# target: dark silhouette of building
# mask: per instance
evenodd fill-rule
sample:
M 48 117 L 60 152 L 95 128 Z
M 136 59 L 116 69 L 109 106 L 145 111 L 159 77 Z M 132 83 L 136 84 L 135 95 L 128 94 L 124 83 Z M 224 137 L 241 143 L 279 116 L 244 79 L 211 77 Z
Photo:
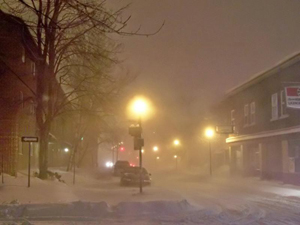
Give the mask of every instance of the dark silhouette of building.
M 36 88 L 36 77 L 35 64 L 39 59 L 35 43 L 26 25 L 21 19 L 0 11 L 0 154 L 0 161 L 3 162 L 4 172 L 12 174 L 16 174 L 17 168 L 23 168 L 27 163 L 27 157 L 28 145 L 21 145 L 20 137 L 24 135 L 32 136 L 36 136 L 35 112 L 34 95 Z M 33 162 L 35 162 L 37 157 L 37 147 L 34 143 L 32 147 L 33 151 Z
M 232 173 L 258 176 L 265 178 L 282 180 L 289 183 L 295 183 L 300 184 L 300 109 L 287 108 L 284 88 L 288 86 L 296 86 L 300 87 L 300 54 L 296 54 L 272 68 L 262 73 L 256 75 L 248 81 L 229 91 L 222 102 L 214 109 L 219 124 L 234 125 L 235 129 L 235 133 L 229 136 L 226 141 L 229 147 L 230 167 Z

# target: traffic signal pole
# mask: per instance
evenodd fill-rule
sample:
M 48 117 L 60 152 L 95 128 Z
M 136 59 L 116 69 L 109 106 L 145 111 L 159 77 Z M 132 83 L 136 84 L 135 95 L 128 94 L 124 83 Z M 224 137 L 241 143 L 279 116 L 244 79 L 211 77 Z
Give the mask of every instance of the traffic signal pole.
M 138 150 L 139 152 L 139 185 L 140 193 L 144 192 L 143 191 L 142 183 L 142 148 L 144 145 L 144 141 L 142 138 L 142 127 L 141 116 L 139 116 L 137 125 L 131 125 L 129 128 L 129 134 L 134 137 L 134 150 Z
M 142 184 L 142 146 L 140 146 L 139 153 L 139 159 L 140 175 L 140 179 L 139 183 L 140 189 L 140 193 L 144 192 L 143 191 Z M 140 127 L 142 126 L 141 121 L 141 116 L 139 116 L 138 123 Z

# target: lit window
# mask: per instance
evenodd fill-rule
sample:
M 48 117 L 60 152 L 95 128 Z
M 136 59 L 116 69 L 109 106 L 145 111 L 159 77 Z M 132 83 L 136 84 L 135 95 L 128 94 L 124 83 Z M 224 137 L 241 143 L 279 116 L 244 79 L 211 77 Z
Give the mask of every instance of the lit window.
M 255 124 L 255 109 L 256 111 L 255 106 L 255 102 L 252 102 L 250 105 L 250 124 Z
M 249 105 L 247 104 L 245 105 L 244 106 L 244 125 L 248 125 L 249 123 Z
M 279 94 L 276 93 L 272 94 L 271 99 L 272 115 L 272 119 L 278 119 L 278 95 Z

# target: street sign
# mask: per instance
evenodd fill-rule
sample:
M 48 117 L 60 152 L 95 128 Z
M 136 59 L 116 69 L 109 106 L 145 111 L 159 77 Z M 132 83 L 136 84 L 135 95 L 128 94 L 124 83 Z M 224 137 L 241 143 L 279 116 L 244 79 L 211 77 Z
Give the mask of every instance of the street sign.
M 21 140 L 23 142 L 38 142 L 38 137 L 22 137 Z
M 21 141 L 24 142 L 28 142 L 29 147 L 28 156 L 28 187 L 30 187 L 30 182 L 31 166 L 31 142 L 38 142 L 38 137 L 21 137 Z
M 300 86 L 291 86 L 289 87 L 285 87 L 286 101 L 286 107 L 293 108 L 295 108 L 300 109 Z
M 142 138 L 135 137 L 134 140 L 134 150 L 141 150 L 144 145 L 144 139 Z
M 234 126 L 230 125 L 219 125 L 215 127 L 215 129 L 216 133 L 223 134 L 230 134 L 234 132 Z
M 131 125 L 129 128 L 129 134 L 134 137 L 141 137 L 142 129 L 139 125 Z

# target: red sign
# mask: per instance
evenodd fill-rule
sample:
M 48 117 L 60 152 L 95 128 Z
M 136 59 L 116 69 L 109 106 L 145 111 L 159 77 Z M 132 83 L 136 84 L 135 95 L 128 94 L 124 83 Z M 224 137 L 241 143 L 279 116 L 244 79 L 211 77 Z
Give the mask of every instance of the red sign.
M 286 98 L 286 106 L 292 108 L 299 108 L 300 110 L 300 86 L 293 86 L 291 87 L 287 87 L 285 88 Z

